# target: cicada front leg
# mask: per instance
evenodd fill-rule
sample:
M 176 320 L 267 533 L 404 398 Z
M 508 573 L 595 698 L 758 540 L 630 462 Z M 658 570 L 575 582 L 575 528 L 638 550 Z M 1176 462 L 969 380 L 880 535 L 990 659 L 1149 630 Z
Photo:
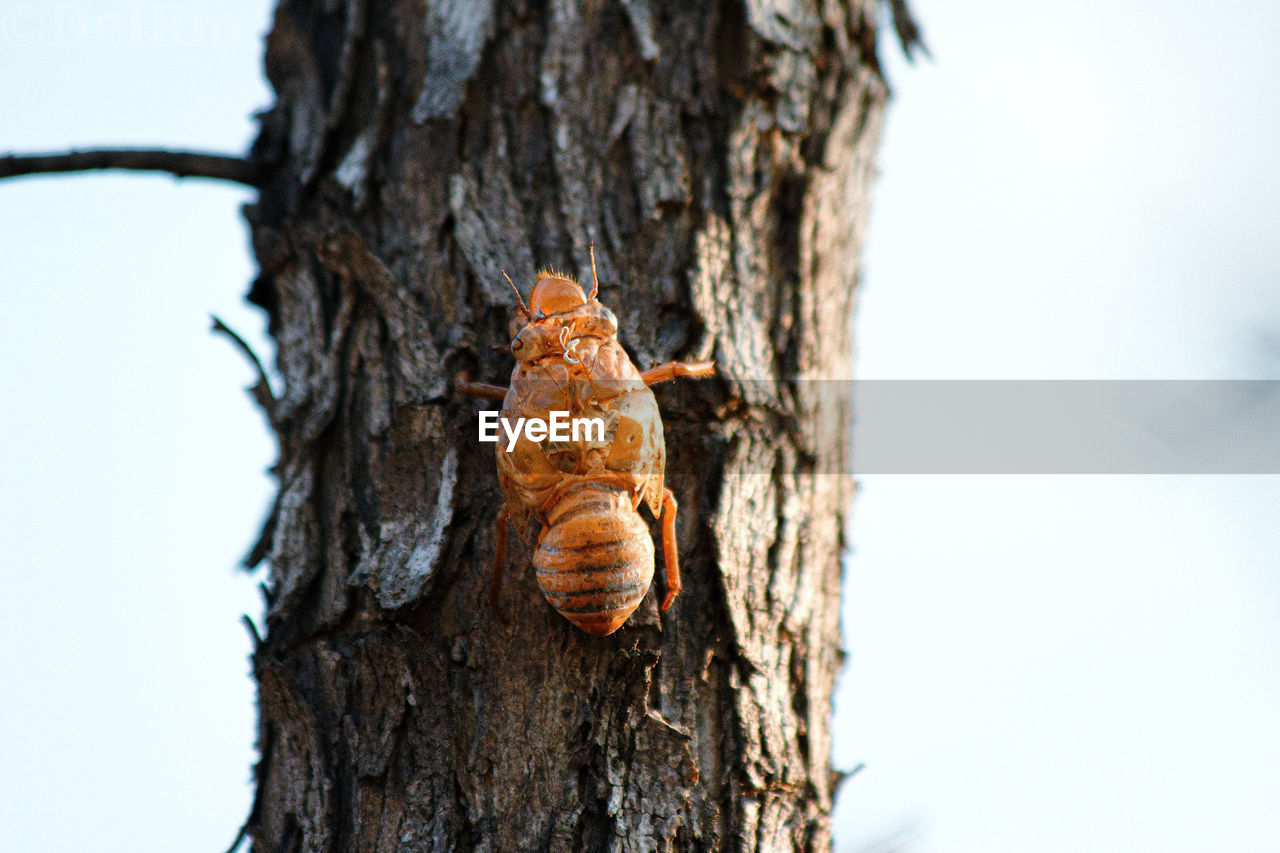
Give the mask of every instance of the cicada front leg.
M 715 375 L 714 361 L 688 363 L 671 362 L 651 368 L 640 374 L 646 386 L 682 377 L 701 378 Z
M 492 400 L 503 401 L 507 395 L 508 389 L 504 387 L 489 384 L 470 381 L 467 374 L 463 372 L 456 375 L 454 381 L 455 388 L 460 394 Z

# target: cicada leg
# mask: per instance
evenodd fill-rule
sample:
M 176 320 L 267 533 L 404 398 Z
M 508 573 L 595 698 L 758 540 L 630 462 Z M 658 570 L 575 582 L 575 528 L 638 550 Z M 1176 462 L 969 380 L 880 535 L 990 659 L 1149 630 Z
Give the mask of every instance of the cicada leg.
M 647 386 L 681 377 L 701 378 L 715 375 L 714 361 L 688 363 L 671 362 L 651 368 L 641 373 L 641 377 Z
M 495 552 L 488 593 L 490 606 L 499 622 L 506 622 L 499 600 L 503 574 L 507 560 L 508 540 L 510 515 L 505 505 L 497 515 L 494 522 L 495 542 Z
M 661 506 L 662 510 L 662 536 L 667 590 L 661 606 L 661 611 L 667 611 L 682 588 L 679 572 L 675 521 L 677 509 L 677 502 L 670 488 L 664 488 Z
M 466 373 L 458 373 L 454 380 L 455 389 L 461 394 L 500 401 L 505 399 L 508 389 L 504 387 L 471 381 Z

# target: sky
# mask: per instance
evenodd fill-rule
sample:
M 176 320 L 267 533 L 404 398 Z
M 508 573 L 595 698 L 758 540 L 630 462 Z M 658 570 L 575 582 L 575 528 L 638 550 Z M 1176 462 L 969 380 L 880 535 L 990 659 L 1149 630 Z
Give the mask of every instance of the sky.
M 863 768 L 844 785 L 835 815 L 838 847 L 860 853 L 991 853 L 995 851 L 1273 851 L 1280 841 L 1280 477 L 866 476 L 854 507 L 843 613 L 849 660 L 841 679 L 835 723 L 837 765 Z M 1219 4 L 1112 2 L 916 2 L 933 59 L 908 66 L 895 50 L 882 53 L 895 95 L 886 120 L 856 323 L 857 375 L 865 379 L 1280 379 L 1280 159 L 1273 150 L 1280 133 L 1280 8 L 1250 1 Z
M 0 848 L 18 851 L 205 851 L 227 849 L 249 809 L 256 720 L 248 660 L 250 641 L 239 615 L 260 613 L 257 579 L 236 570 L 270 504 L 275 447 L 244 389 L 254 377 L 242 356 L 208 330 L 214 312 L 268 355 L 262 316 L 242 301 L 254 272 L 240 210 L 251 192 L 209 182 L 114 174 L 0 181 L 0 441 L 0 572 L 5 586 L 0 598 Z M 251 113 L 270 102 L 261 73 L 261 37 L 269 20 L 266 2 L 216 5 L 96 1 L 92 3 L 4 3 L 0 18 L 0 150 L 59 150 L 72 146 L 142 144 L 243 152 L 254 136 Z
M 272 498 L 273 444 L 246 393 L 254 376 L 242 357 L 207 328 L 216 313 L 268 357 L 262 315 L 242 301 L 254 272 L 240 211 L 249 190 L 157 176 L 94 175 L 0 182 L 0 492 L 0 680 L 0 819 L 9 849 L 53 851 L 219 850 L 229 844 L 249 807 L 255 717 L 242 613 L 259 613 L 258 579 L 235 570 Z M 838 849 L 860 853 L 999 853 L 1003 851 L 1276 851 L 1280 842 L 1280 477 L 912 476 L 863 476 L 851 523 L 843 616 L 847 650 L 834 723 L 836 765 L 863 768 L 844 784 L 835 817 Z M 1280 379 L 1280 160 L 1271 150 L 1280 135 L 1280 6 L 1235 0 L 1217 4 L 1113 2 L 914 2 L 934 59 L 907 66 L 889 40 L 881 52 L 892 87 L 855 330 L 858 376 L 879 379 Z M 243 152 L 253 137 L 252 113 L 270 102 L 259 68 L 269 3 L 7 2 L 0 13 L 0 151 L 136 144 Z

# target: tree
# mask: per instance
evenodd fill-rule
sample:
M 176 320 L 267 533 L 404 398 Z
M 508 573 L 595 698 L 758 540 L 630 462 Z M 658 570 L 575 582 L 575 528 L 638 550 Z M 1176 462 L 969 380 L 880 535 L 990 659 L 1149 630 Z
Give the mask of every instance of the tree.
M 827 850 L 836 775 L 829 768 L 828 718 L 838 653 L 839 552 L 848 490 L 847 401 L 813 380 L 844 377 L 851 363 L 849 320 L 885 88 L 876 67 L 874 5 L 870 0 L 585 3 L 406 0 L 281 0 L 267 44 L 266 67 L 278 98 L 248 159 L 139 151 L 0 161 L 0 174 L 76 168 L 159 168 L 253 183 L 262 195 L 246 212 L 261 273 L 249 296 L 268 313 L 285 387 L 277 400 L 264 376 L 257 393 L 280 440 L 279 496 L 248 564 L 269 560 L 267 629 L 253 657 L 261 697 L 257 797 L 245 828 L 258 850 Z M 513 547 L 501 623 L 484 604 L 499 495 L 489 447 L 475 442 L 477 405 L 452 393 L 455 372 L 500 382 L 511 361 L 490 346 L 506 342 L 512 297 L 498 270 L 528 283 L 539 265 L 585 270 L 594 243 L 605 301 L 617 311 L 624 341 L 638 364 L 714 357 L 720 378 L 696 386 L 663 388 L 670 485 L 679 499 L 684 594 L 660 617 L 652 592 L 621 632 L 601 639 L 579 632 L 545 605 L 528 570 L 529 548 Z M 894 15 L 905 47 L 917 39 L 899 2 Z

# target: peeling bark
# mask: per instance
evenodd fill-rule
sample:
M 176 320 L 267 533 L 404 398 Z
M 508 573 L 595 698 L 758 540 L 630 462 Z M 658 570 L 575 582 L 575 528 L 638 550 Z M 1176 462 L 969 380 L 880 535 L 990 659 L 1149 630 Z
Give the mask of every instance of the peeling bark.
M 849 329 L 872 165 L 886 91 L 876 69 L 871 0 L 724 0 L 720 2 L 524 0 L 283 0 L 268 41 L 267 70 L 279 100 L 263 118 L 254 161 L 266 165 L 261 201 L 247 210 L 261 271 L 250 297 L 268 312 L 284 386 L 269 413 L 280 440 L 279 498 L 249 561 L 270 560 L 268 630 L 254 657 L 261 707 L 257 798 L 248 828 L 256 851 L 504 851 L 829 850 L 833 789 L 828 724 L 838 653 L 841 530 L 851 485 L 842 475 L 849 412 L 805 380 L 849 375 Z M 677 494 L 685 592 L 660 620 L 652 592 L 622 631 L 605 639 L 586 636 L 551 610 L 537 593 L 525 545 L 511 549 L 502 625 L 484 605 L 499 493 L 490 448 L 475 441 L 477 404 L 450 394 L 455 372 L 501 383 L 512 363 L 490 347 L 507 342 L 511 300 L 499 268 L 527 283 L 541 265 L 585 273 L 593 241 L 602 281 L 601 298 L 618 313 L 622 341 L 638 364 L 716 358 L 721 378 L 659 391 L 667 429 L 668 483 Z

